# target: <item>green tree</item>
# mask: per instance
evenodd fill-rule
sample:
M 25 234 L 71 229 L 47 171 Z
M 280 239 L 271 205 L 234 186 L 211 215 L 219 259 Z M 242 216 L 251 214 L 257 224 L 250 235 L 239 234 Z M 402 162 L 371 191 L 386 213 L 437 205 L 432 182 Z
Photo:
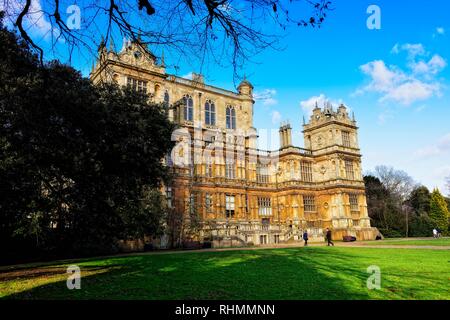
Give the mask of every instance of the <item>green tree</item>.
M 389 189 L 382 183 L 378 177 L 371 175 L 365 175 L 364 180 L 365 184 L 368 209 L 368 213 L 371 220 L 371 225 L 378 228 L 383 235 L 387 237 L 400 237 L 404 235 L 405 229 L 404 217 L 401 206 L 402 204 L 399 200 L 398 196 L 389 191 Z
M 411 209 L 410 224 L 410 228 L 409 235 L 417 237 L 426 236 L 430 236 L 433 226 L 433 222 L 429 217 L 431 196 L 429 191 L 427 187 L 423 186 L 419 186 L 414 189 L 406 202 L 407 206 Z
M 437 188 L 433 190 L 431 195 L 430 206 L 430 211 L 429 215 L 434 227 L 439 228 L 442 232 L 446 233 L 448 232 L 449 218 L 449 213 L 446 201 L 440 192 Z
M 419 215 L 424 214 L 428 214 L 430 210 L 430 200 L 431 196 L 429 191 L 427 187 L 423 186 L 419 186 L 414 189 L 411 193 L 409 197 L 408 202 L 412 209 L 414 214 Z
M 0 245 L 4 246 L 2 252 L 12 251 L 21 252 L 23 256 L 29 256 L 33 248 L 67 255 L 73 253 L 92 254 L 115 250 L 116 239 L 141 236 L 145 233 L 158 233 L 164 208 L 156 206 L 160 184 L 168 178 L 167 169 L 161 160 L 172 148 L 171 136 L 173 126 L 166 116 L 162 106 L 149 103 L 147 96 L 113 85 L 94 86 L 77 71 L 56 61 L 42 65 L 23 40 L 3 26 L 0 17 L 0 185 L 1 189 L 0 206 Z

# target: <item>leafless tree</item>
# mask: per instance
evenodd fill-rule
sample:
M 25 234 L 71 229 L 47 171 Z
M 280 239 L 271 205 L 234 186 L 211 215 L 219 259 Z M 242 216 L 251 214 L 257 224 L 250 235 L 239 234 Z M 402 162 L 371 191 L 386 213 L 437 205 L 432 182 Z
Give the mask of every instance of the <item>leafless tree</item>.
M 242 66 L 259 52 L 269 47 L 279 49 L 279 40 L 289 26 L 320 27 L 331 9 L 331 2 L 327 0 L 142 0 L 129 1 L 111 0 L 82 0 L 75 2 L 80 9 L 82 25 L 80 29 L 72 28 L 68 22 L 66 9 L 59 0 L 3 0 L 0 4 L 0 10 L 6 11 L 6 18 L 18 31 L 28 44 L 37 51 L 42 60 L 48 50 L 55 51 L 59 46 L 68 51 L 70 58 L 75 50 L 86 49 L 93 54 L 102 35 L 106 43 L 119 36 L 133 40 L 139 39 L 145 47 L 149 46 L 160 54 L 165 49 L 169 55 L 182 59 L 195 57 L 202 67 L 206 61 L 221 65 L 233 64 L 235 77 L 242 71 Z M 35 29 L 45 33 L 39 38 Z M 43 42 L 41 37 L 45 37 L 50 46 Z
M 375 167 L 375 174 L 390 193 L 394 195 L 404 203 L 412 191 L 417 185 L 417 183 L 406 172 L 401 170 L 397 170 L 392 167 L 382 165 Z
M 409 197 L 413 189 L 417 187 L 417 183 L 406 172 L 401 170 L 397 170 L 392 167 L 384 166 L 384 165 L 375 167 L 375 175 L 379 178 L 381 182 L 388 191 L 392 195 L 396 198 L 397 206 L 405 216 L 405 227 L 406 237 L 408 237 L 409 231 L 409 220 L 411 208 L 408 205 L 406 201 Z

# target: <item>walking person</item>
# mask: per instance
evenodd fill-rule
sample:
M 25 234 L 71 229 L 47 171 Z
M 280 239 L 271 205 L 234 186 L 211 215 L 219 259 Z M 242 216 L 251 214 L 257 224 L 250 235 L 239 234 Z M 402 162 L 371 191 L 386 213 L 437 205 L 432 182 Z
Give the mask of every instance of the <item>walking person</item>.
M 437 238 L 437 235 L 438 233 L 436 228 L 434 228 L 433 231 L 433 238 Z
M 328 227 L 326 230 L 326 235 L 327 245 L 330 246 L 330 245 L 334 246 L 334 244 L 331 239 L 332 239 L 332 234 L 330 229 Z
M 304 246 L 307 246 L 308 244 L 307 245 L 308 241 L 308 233 L 306 229 L 303 234 Z

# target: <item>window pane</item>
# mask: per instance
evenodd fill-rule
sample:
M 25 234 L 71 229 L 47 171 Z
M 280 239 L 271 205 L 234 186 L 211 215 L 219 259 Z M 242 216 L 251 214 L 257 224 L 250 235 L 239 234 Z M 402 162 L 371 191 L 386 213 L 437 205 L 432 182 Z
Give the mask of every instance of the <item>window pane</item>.
M 236 120 L 235 115 L 236 117 L 235 113 L 235 109 L 233 109 L 235 108 L 231 109 L 231 113 L 232 123 L 231 122 L 232 129 L 236 129 Z
M 213 102 L 210 106 L 210 125 L 215 125 L 215 106 Z

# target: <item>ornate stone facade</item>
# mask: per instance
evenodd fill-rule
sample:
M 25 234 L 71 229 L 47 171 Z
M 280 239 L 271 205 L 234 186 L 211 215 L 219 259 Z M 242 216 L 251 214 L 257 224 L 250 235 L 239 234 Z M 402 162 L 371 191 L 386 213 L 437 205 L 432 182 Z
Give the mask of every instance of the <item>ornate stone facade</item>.
M 253 125 L 253 86 L 246 80 L 240 83 L 237 93 L 205 84 L 201 75 L 193 74 L 192 81 L 165 73 L 164 59 L 159 61 L 135 43 L 125 42 L 121 51 L 117 53 L 100 44 L 98 60 L 90 75 L 93 82 L 112 81 L 146 92 L 154 102 L 163 103 L 170 119 L 181 127 L 172 134 L 177 143 L 170 156 L 166 160 L 176 175 L 173 184 L 165 188 L 169 204 L 184 217 L 185 237 L 202 242 L 209 241 L 215 246 L 282 243 L 300 241 L 303 230 L 308 229 L 311 240 L 323 241 L 323 231 L 326 227 L 333 229 L 333 238 L 341 240 L 343 235 L 354 235 L 359 240 L 376 238 L 377 230 L 370 227 L 361 167 L 361 156 L 358 144 L 356 121 L 348 115 L 346 107 L 342 105 L 335 110 L 328 104 L 322 109 L 317 106 L 308 122 L 303 125 L 304 149 L 292 145 L 290 124 L 280 126 L 280 150 L 264 151 L 257 149 L 257 132 Z

